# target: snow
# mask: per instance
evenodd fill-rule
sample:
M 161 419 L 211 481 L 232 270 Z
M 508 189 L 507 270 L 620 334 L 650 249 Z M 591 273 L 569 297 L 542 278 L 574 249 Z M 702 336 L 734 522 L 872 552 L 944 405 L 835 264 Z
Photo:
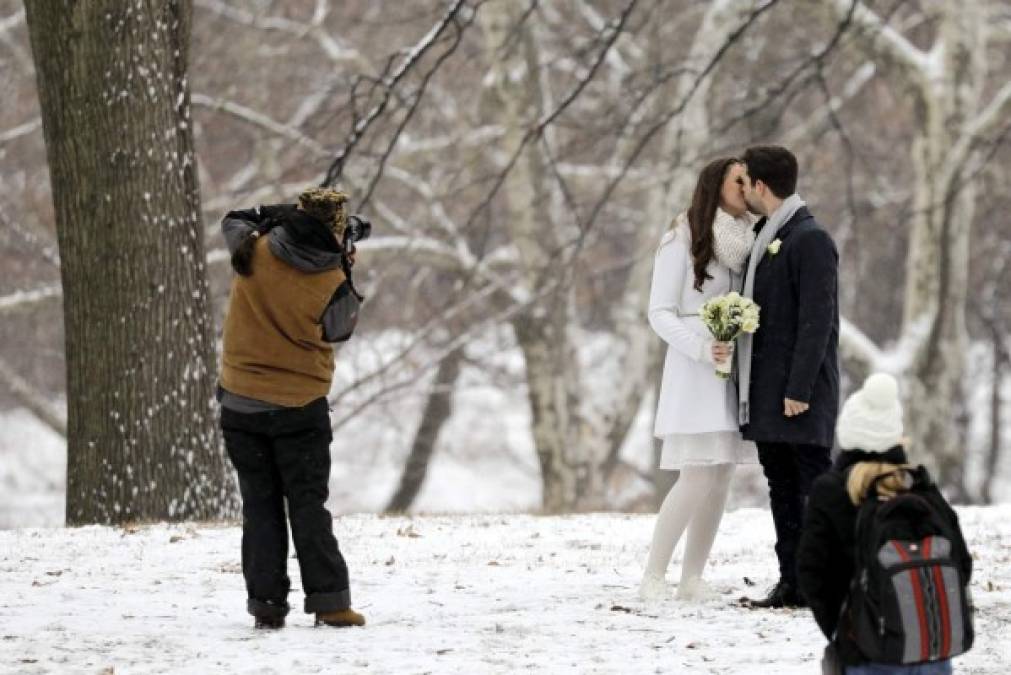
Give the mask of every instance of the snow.
M 25 409 L 16 409 L 0 414 L 0 528 L 49 526 L 63 524 L 66 466 L 66 447 L 63 438 L 44 425 Z
M 724 595 L 706 604 L 683 604 L 673 599 L 647 604 L 635 594 L 652 527 L 651 516 L 597 514 L 555 517 L 516 515 L 391 518 L 361 515 L 337 518 L 335 529 L 351 569 L 353 605 L 368 616 L 367 627 L 350 629 L 315 628 L 301 609 L 302 598 L 296 561 L 288 561 L 293 587 L 288 627 L 278 632 L 255 631 L 246 610 L 239 556 L 240 528 L 192 524 L 133 528 L 23 529 L 0 533 L 0 673 L 101 672 L 134 673 L 286 673 L 291 672 L 464 673 L 553 672 L 604 673 L 815 673 L 823 641 L 807 610 L 752 611 L 734 605 L 737 596 L 764 592 L 774 570 L 772 519 L 765 510 L 741 509 L 726 515 L 706 576 Z M 978 607 L 976 647 L 955 663 L 958 673 L 1004 673 L 1011 651 L 1011 505 L 958 510 L 978 564 L 972 591 Z M 677 579 L 677 560 L 668 577 Z

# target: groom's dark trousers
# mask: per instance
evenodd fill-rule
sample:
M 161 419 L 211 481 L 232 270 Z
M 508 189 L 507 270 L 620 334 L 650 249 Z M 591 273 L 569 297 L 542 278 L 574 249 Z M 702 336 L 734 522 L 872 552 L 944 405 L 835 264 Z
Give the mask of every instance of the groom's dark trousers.
M 757 442 L 759 458 L 769 485 L 771 507 L 777 538 L 775 549 L 779 563 L 781 579 L 797 589 L 796 553 L 800 538 L 805 504 L 814 480 L 830 467 L 830 448 L 815 445 Z

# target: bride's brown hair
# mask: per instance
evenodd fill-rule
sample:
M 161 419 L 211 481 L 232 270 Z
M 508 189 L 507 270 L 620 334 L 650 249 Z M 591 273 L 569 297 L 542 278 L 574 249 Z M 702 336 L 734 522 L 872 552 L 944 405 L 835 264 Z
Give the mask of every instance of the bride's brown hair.
M 712 278 L 706 271 L 709 264 L 715 255 L 714 250 L 713 224 L 720 201 L 722 185 L 730 168 L 736 164 L 740 164 L 741 160 L 735 157 L 718 158 L 711 162 L 701 171 L 687 215 L 691 236 L 691 251 L 695 280 L 694 289 L 700 292 L 705 281 Z

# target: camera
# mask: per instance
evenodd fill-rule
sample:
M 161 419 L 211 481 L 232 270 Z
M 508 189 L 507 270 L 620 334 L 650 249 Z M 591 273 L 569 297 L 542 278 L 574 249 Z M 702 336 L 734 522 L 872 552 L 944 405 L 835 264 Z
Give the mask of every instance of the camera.
M 372 225 L 368 219 L 360 215 L 350 215 L 343 235 L 343 247 L 347 250 L 357 242 L 368 238 L 371 234 Z

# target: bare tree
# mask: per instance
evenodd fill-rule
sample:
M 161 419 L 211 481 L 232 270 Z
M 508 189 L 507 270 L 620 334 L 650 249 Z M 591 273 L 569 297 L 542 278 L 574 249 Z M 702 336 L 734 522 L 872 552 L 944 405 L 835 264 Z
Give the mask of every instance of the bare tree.
M 441 429 L 452 414 L 452 398 L 455 385 L 460 374 L 463 352 L 462 348 L 456 348 L 443 357 L 439 363 L 431 389 L 425 403 L 417 430 L 397 488 L 386 507 L 386 512 L 405 512 L 410 508 L 423 486 Z
M 970 233 L 978 196 L 975 175 L 987 157 L 985 138 L 997 131 L 1011 108 L 1011 81 L 998 76 L 996 93 L 987 96 L 993 85 L 987 50 L 991 43 L 987 23 L 992 3 L 977 2 L 960 5 L 942 3 L 936 6 L 934 39 L 929 49 L 920 48 L 865 5 L 848 0 L 825 0 L 838 15 L 851 14 L 872 54 L 890 63 L 893 79 L 915 97 L 910 165 L 912 170 L 913 204 L 907 260 L 901 335 L 889 358 L 867 341 L 860 348 L 854 332 L 849 330 L 848 353 L 861 353 L 871 368 L 892 370 L 905 375 L 908 428 L 916 446 L 924 451 L 946 485 L 964 495 L 962 438 L 956 421 L 963 413 L 956 407 L 964 398 L 965 355 L 968 345 L 966 311 Z
M 939 26 L 914 3 L 895 3 L 869 24 L 863 4 L 824 0 L 835 12 L 827 25 L 819 5 L 790 6 L 803 14 L 801 23 L 775 1 L 721 0 L 709 3 L 613 2 L 440 1 L 406 11 L 388 4 L 279 1 L 255 5 L 196 0 L 201 63 L 194 94 L 204 190 L 203 214 L 214 220 L 231 205 L 286 199 L 335 164 L 339 180 L 375 216 L 377 236 L 361 247 L 362 268 L 372 289 L 359 341 L 393 328 L 402 346 L 368 360 L 374 367 L 354 373 L 331 397 L 337 428 L 371 407 L 424 399 L 400 452 L 417 469 L 435 450 L 439 421 L 451 387 L 429 387 L 448 354 L 499 325 L 508 326 L 526 365 L 526 383 L 509 382 L 528 398 L 547 509 L 612 507 L 614 494 L 650 489 L 641 466 L 621 455 L 627 431 L 658 371 L 661 346 L 644 319 L 655 242 L 687 200 L 702 162 L 755 142 L 785 142 L 803 155 L 805 195 L 821 212 L 843 248 L 848 320 L 843 321 L 842 346 L 851 377 L 871 368 L 888 368 L 918 382 L 913 355 L 921 352 L 930 331 L 903 330 L 893 346 L 881 347 L 893 334 L 887 317 L 907 306 L 900 257 L 907 224 L 924 219 L 916 198 L 924 173 L 907 181 L 900 157 L 862 156 L 880 134 L 920 128 L 924 109 L 890 105 L 880 92 L 909 72 L 879 44 L 887 33 L 915 35 L 917 46 Z M 40 306 L 61 294 L 42 278 L 4 290 L 0 311 Z M 953 185 L 959 195 L 993 151 L 1002 125 L 996 121 L 971 142 L 970 160 Z M 0 149 L 38 137 L 37 113 L 28 109 L 1 119 Z M 991 58 L 983 99 L 1000 100 L 1000 58 Z M 1006 37 L 991 3 L 987 50 Z M 18 14 L 0 22 L 0 34 L 18 30 Z M 25 406 L 30 402 L 29 388 L 8 387 Z M 210 266 L 228 259 L 218 248 L 207 255 Z M 952 133 L 969 107 L 962 106 L 945 132 Z M 936 397 L 950 406 L 960 397 L 954 390 Z M 475 367 L 492 356 L 468 350 Z M 225 288 L 224 274 L 211 273 L 217 290 Z M 967 217 L 979 228 L 982 205 Z M 308 83 L 304 63 L 316 64 Z
M 216 518 L 233 513 L 234 491 L 211 413 L 214 358 L 196 168 L 194 161 L 187 72 L 191 8 L 186 0 L 173 0 L 152 6 L 108 1 L 72 6 L 35 0 L 26 3 L 56 214 L 62 268 L 68 376 L 68 524 Z

